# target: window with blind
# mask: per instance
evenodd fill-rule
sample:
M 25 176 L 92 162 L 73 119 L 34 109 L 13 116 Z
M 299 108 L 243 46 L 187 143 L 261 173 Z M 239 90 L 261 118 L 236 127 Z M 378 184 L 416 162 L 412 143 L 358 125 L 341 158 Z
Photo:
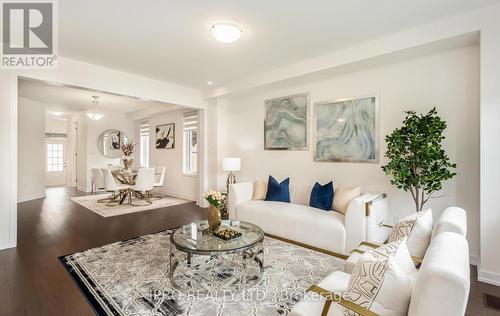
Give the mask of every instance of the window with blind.
M 195 175 L 197 171 L 197 160 L 198 124 L 197 111 L 192 110 L 190 111 L 185 111 L 184 114 L 183 137 L 183 173 L 186 174 Z
M 140 166 L 144 168 L 149 168 L 149 136 L 150 132 L 149 123 L 150 122 L 144 121 L 140 123 L 140 156 Z

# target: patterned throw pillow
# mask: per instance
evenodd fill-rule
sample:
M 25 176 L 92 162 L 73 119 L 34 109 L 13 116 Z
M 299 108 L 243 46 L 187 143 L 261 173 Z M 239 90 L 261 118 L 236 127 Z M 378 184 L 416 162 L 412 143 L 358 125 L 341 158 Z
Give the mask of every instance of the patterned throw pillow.
M 423 258 L 430 242 L 431 234 L 432 234 L 433 222 L 432 212 L 431 209 L 415 213 L 404 218 L 395 224 L 390 233 L 388 241 L 389 243 L 394 241 L 401 240 L 406 237 L 408 238 L 407 243 L 409 251 L 411 255 L 419 258 Z
M 413 281 L 414 276 L 405 272 L 398 263 L 396 257 L 381 253 L 386 250 L 390 252 L 397 251 L 397 245 L 395 249 L 392 245 L 390 247 L 383 249 L 369 251 L 363 254 L 354 269 L 348 284 L 347 297 L 353 302 L 380 315 L 395 316 L 400 316 L 407 315 L 410 301 Z M 344 309 L 344 316 L 359 316 L 359 314 L 348 309 Z M 411 257 L 407 253 L 406 260 L 412 265 Z M 400 245 L 406 247 L 404 243 Z
M 383 255 L 390 256 L 394 257 L 397 263 L 402 270 L 406 273 L 413 274 L 417 272 L 417 270 L 409 252 L 407 245 L 407 237 L 403 237 L 405 238 L 389 243 L 385 244 L 372 250 Z

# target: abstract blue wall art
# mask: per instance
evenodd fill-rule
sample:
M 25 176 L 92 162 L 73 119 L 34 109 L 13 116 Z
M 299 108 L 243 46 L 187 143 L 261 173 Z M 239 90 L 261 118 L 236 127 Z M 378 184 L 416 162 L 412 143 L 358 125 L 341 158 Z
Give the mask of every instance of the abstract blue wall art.
M 333 101 L 320 102 L 315 104 L 315 161 L 364 162 L 378 163 L 378 102 L 377 97 L 364 97 L 366 98 L 344 99 Z
M 300 94 L 298 95 L 288 96 L 265 101 L 265 110 L 266 114 L 265 121 L 265 149 L 270 150 L 308 150 L 308 120 L 309 98 L 309 94 Z

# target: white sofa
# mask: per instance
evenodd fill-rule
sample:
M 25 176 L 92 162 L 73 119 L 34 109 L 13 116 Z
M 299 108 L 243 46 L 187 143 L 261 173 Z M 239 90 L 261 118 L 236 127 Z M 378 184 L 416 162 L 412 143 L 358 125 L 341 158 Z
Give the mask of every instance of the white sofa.
M 413 316 L 453 316 L 464 315 L 467 303 L 470 286 L 469 255 L 468 244 L 465 238 L 466 230 L 466 215 L 463 209 L 453 207 L 445 210 L 440 217 L 434 227 L 431 241 L 417 274 L 411 297 L 408 315 Z M 288 316 L 321 316 L 327 299 L 310 292 L 298 303 L 294 307 Z M 331 292 L 344 292 L 347 290 L 350 274 L 336 270 L 320 282 L 318 286 Z M 326 315 L 333 316 L 339 316 L 344 315 L 339 303 L 332 303 Z
M 388 202 L 386 194 L 366 193 L 350 202 L 345 215 L 335 211 L 326 211 L 308 206 L 309 202 L 310 188 L 290 188 L 291 203 L 277 202 L 272 202 L 261 200 L 252 200 L 254 190 L 253 183 L 238 183 L 230 185 L 228 200 L 228 210 L 230 219 L 245 221 L 258 225 L 268 234 L 333 252 L 337 254 L 346 255 L 362 241 L 370 241 L 380 243 L 384 242 L 388 235 L 388 230 L 385 226 L 388 214 Z

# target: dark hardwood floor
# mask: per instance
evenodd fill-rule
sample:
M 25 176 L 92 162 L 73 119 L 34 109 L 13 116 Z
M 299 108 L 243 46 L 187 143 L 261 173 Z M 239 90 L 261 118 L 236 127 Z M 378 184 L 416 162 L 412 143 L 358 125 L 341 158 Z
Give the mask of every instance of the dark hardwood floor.
M 70 197 L 84 194 L 70 188 L 48 188 L 46 198 L 18 204 L 18 248 L 0 251 L 0 316 L 35 315 L 66 315 L 70 316 L 87 315 L 94 315 L 92 308 L 86 302 L 79 290 L 58 260 L 59 256 L 174 227 L 197 220 L 206 218 L 206 211 L 198 207 L 194 203 L 106 218 L 100 216 L 71 201 Z M 484 292 L 500 296 L 500 288 L 476 281 L 476 268 L 471 268 L 471 292 L 466 315 L 500 315 L 500 312 L 484 308 L 483 299 Z
M 18 204 L 18 248 L 0 251 L 0 315 L 10 316 L 19 315 L 96 315 L 88 304 L 58 259 L 59 256 L 72 253 L 118 241 L 179 226 L 197 220 L 206 218 L 206 211 L 198 207 L 194 203 L 112 217 L 104 218 L 70 200 L 70 196 L 85 195 L 71 188 L 48 188 L 46 198 Z

